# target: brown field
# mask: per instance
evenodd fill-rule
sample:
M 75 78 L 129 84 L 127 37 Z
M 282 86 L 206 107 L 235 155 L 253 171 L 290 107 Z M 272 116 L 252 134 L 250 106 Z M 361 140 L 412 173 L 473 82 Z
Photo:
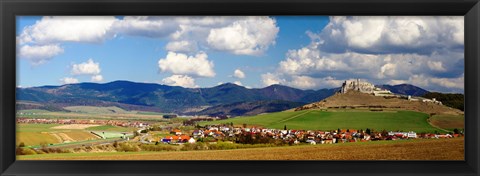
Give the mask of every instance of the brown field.
M 148 152 L 126 153 L 122 152 L 116 153 L 78 153 L 37 155 L 17 156 L 21 160 L 464 160 L 464 138 L 454 138 L 452 139 L 423 139 L 403 141 L 384 141 L 370 142 L 352 143 L 328 145 L 309 145 L 284 147 L 262 148 L 227 150 L 195 151 L 154 152 Z
M 50 144 L 53 143 L 57 143 L 62 142 L 57 139 L 57 138 L 53 136 L 49 133 L 45 132 L 17 132 L 16 135 L 16 142 L 17 146 L 20 142 L 23 142 L 26 146 L 37 145 L 41 144 L 42 143 Z
M 99 137 L 89 132 L 83 131 L 72 131 L 70 132 L 63 132 L 63 134 L 64 134 L 75 141 L 79 141 L 90 140 L 99 139 Z
M 83 124 L 69 124 L 67 125 L 63 125 L 52 127 L 52 129 L 67 129 L 71 130 L 80 129 L 85 129 L 90 127 L 101 126 L 99 125 Z
M 429 119 L 429 120 L 431 124 L 441 128 L 448 129 L 452 129 L 456 128 L 459 129 L 463 129 L 464 127 L 464 116 L 462 115 L 434 115 L 434 116 Z

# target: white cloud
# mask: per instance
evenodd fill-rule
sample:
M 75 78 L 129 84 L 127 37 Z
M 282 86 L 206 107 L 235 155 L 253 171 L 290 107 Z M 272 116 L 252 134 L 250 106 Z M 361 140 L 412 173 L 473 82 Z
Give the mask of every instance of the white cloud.
M 221 28 L 211 29 L 208 35 L 207 40 L 209 46 L 217 50 L 223 51 L 227 51 L 235 54 L 242 55 L 259 55 L 263 53 L 271 45 L 275 43 L 276 36 L 279 30 L 274 19 L 267 17 L 247 17 L 244 19 L 236 21 L 232 24 L 226 27 Z
M 271 73 L 261 74 L 263 84 L 266 86 L 268 86 L 276 84 L 281 84 L 285 82 L 285 80 L 279 78 L 276 74 Z
M 407 80 L 396 80 L 395 79 L 388 81 L 387 84 L 393 85 L 406 84 L 407 82 Z
M 103 42 L 106 38 L 111 37 L 109 32 L 112 25 L 116 20 L 114 16 L 44 16 L 41 20 L 37 21 L 34 25 L 25 27 L 20 36 L 20 44 L 32 43 L 39 44 L 49 44 L 63 42 L 85 42 L 96 43 Z
M 274 44 L 278 30 L 275 20 L 269 17 L 206 16 L 202 17 L 182 16 L 128 16 L 118 19 L 113 16 L 45 16 L 34 24 L 26 27 L 22 30 L 21 34 L 17 36 L 17 44 L 19 48 L 30 45 L 26 47 L 39 46 L 56 46 L 59 48 L 66 42 L 100 43 L 120 35 L 139 36 L 151 38 L 168 40 L 168 44 L 164 47 L 168 51 L 188 53 L 194 53 L 200 50 L 205 51 L 212 49 L 228 52 L 235 54 L 252 55 L 261 55 L 267 50 L 269 46 Z M 52 53 L 46 56 L 41 53 L 28 55 L 32 64 L 44 63 L 55 56 L 64 52 L 62 48 L 61 52 Z
M 172 33 L 179 29 L 178 23 L 176 22 L 174 17 L 150 16 L 126 16 L 121 20 L 119 20 L 114 23 L 112 28 L 113 32 L 126 35 L 137 36 L 149 37 L 156 38 L 161 38 L 169 36 Z
M 193 56 L 188 56 L 185 54 L 172 52 L 168 52 L 167 56 L 165 58 L 161 58 L 158 62 L 159 69 L 163 72 L 170 72 L 176 75 L 187 75 L 195 77 L 214 77 L 215 73 L 213 69 L 214 65 L 213 62 L 208 60 L 208 54 L 201 52 Z
M 341 86 L 344 80 L 340 80 L 336 79 L 335 78 L 330 76 L 317 78 L 303 75 L 300 76 L 296 75 L 287 75 L 279 73 L 275 74 L 271 73 L 267 73 L 261 75 L 264 86 L 269 86 L 275 84 L 279 84 L 306 90 L 309 89 L 332 88 Z
M 197 46 L 196 42 L 192 41 L 187 41 L 184 40 L 180 41 L 172 41 L 167 44 L 165 48 L 169 51 L 180 52 L 192 53 L 197 51 L 198 50 L 198 46 Z
M 235 84 L 239 86 L 243 86 L 241 82 L 239 81 L 234 81 L 233 84 Z
M 464 74 L 462 74 L 462 75 L 456 78 L 433 78 L 432 77 L 431 82 L 440 86 L 455 89 L 459 89 L 463 90 L 464 88 Z
M 321 46 L 322 50 L 332 52 L 344 52 L 348 50 L 363 53 L 413 53 L 428 54 L 437 49 L 444 48 L 454 49 L 459 47 L 463 47 L 464 41 L 464 20 L 463 16 L 435 16 L 423 16 L 419 17 L 405 16 L 361 16 L 347 17 L 343 16 L 339 17 L 330 17 L 330 21 L 320 34 L 310 35 L 326 44 Z
M 172 86 L 179 86 L 189 88 L 193 88 L 198 87 L 195 83 L 195 79 L 186 75 L 172 75 L 172 76 L 165 78 L 162 81 L 164 84 Z
M 78 64 L 76 64 L 72 65 L 72 68 L 71 73 L 74 75 L 99 75 L 101 71 L 100 67 L 98 62 L 94 62 L 92 59 L 88 59 L 88 60 L 89 61 Z
M 79 83 L 79 80 L 75 78 L 70 77 L 66 77 L 61 79 L 60 78 L 60 82 L 63 84 L 72 84 Z
M 236 69 L 234 72 L 234 76 L 233 74 L 234 77 L 242 79 L 245 78 L 245 73 L 239 69 Z
M 324 78 L 332 78 L 329 85 L 335 85 L 341 80 L 345 80 L 352 77 L 366 79 L 376 84 L 382 84 L 389 83 L 394 84 L 407 83 L 430 89 L 443 90 L 451 89 L 453 85 L 447 85 L 447 80 L 454 79 L 463 73 L 463 39 L 463 17 L 331 17 L 328 25 L 320 33 L 306 32 L 312 42 L 304 47 L 287 52 L 284 60 L 280 61 L 277 68 L 274 72 L 262 75 L 262 80 L 265 85 L 278 83 L 304 89 L 327 87 L 328 83 Z
M 31 45 L 25 45 L 21 46 L 18 53 L 18 57 L 22 59 L 25 59 L 29 61 L 34 65 L 39 65 L 44 63 L 51 59 L 55 56 L 60 54 L 64 52 L 64 49 L 62 48 L 58 45 L 41 45 L 39 46 L 35 45 L 29 46 Z
M 427 64 L 430 69 L 434 71 L 440 71 L 442 72 L 447 70 L 443 67 L 443 63 L 439 61 L 428 61 Z
M 101 75 L 94 75 L 91 77 L 91 81 L 95 82 L 99 82 L 103 81 L 103 76 Z

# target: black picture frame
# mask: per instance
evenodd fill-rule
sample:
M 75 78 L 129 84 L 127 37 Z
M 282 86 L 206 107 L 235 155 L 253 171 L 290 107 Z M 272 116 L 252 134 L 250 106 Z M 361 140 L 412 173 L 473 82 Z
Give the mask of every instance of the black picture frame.
M 0 126 L 0 171 L 2 176 L 13 175 L 210 175 L 354 175 L 358 176 L 367 175 L 459 175 L 470 176 L 479 175 L 480 142 L 479 127 L 479 97 L 480 40 L 479 36 L 480 28 L 480 5 L 478 0 L 274 0 L 132 0 L 0 0 L 0 35 L 1 43 L 0 52 L 1 56 L 0 63 L 1 70 L 0 87 Z M 465 152 L 465 161 L 15 161 L 15 120 L 16 52 L 15 17 L 20 15 L 178 15 L 383 15 L 459 15 L 465 17 Z

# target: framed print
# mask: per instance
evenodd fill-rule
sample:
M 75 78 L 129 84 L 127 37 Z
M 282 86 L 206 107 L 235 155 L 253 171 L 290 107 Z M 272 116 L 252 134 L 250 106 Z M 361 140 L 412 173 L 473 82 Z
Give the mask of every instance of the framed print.
M 110 1 L 1 1 L 2 71 L 1 165 L 2 175 L 114 175 L 121 174 L 144 175 L 218 175 L 222 174 L 313 175 L 323 174 L 332 175 L 425 175 L 478 175 L 478 80 L 479 6 L 477 1 L 425 1 L 413 2 L 391 1 L 338 2 L 322 1 L 250 1 L 240 2 L 206 1 L 202 2 L 188 1 Z

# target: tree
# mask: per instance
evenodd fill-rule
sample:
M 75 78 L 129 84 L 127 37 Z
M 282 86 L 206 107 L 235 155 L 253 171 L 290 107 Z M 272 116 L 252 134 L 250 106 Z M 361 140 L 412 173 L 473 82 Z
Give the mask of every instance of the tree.
M 287 130 L 287 126 L 285 124 L 284 126 L 284 130 Z
M 456 128 L 453 130 L 454 134 L 459 134 L 459 130 Z
M 243 126 L 243 128 L 246 128 L 247 126 L 248 125 L 244 123 Z
M 20 142 L 18 147 L 25 147 L 25 146 L 24 142 Z
M 365 132 L 365 133 L 370 135 L 371 133 L 371 131 L 368 127 Z

